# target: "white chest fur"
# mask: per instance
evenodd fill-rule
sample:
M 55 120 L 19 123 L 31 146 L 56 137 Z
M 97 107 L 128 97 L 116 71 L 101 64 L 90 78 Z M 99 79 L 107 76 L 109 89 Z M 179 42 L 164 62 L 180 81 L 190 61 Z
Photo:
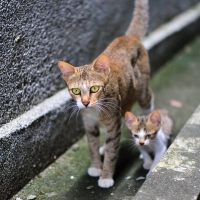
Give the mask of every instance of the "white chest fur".
M 105 129 L 105 128 L 104 124 L 101 123 L 100 116 L 99 112 L 94 108 L 88 108 L 83 111 L 84 113 L 83 117 L 85 117 L 85 119 L 83 120 L 87 121 L 88 125 L 93 126 L 97 125 L 97 127 L 98 125 L 100 129 L 101 128 Z

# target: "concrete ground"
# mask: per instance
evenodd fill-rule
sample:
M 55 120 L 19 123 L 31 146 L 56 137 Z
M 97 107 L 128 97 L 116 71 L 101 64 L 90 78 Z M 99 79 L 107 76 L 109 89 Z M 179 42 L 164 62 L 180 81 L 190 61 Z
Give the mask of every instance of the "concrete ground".
M 17 194 L 11 200 L 19 199 L 37 199 L 41 200 L 46 199 L 60 200 L 65 199 L 70 200 L 109 199 L 118 200 L 120 199 L 127 200 L 131 199 L 137 192 L 145 180 L 135 180 L 139 177 L 144 176 L 148 172 L 142 169 L 142 162 L 139 158 L 139 154 L 131 141 L 130 134 L 124 125 L 121 142 L 121 146 L 114 179 L 115 179 L 115 183 L 114 187 L 107 189 L 98 188 L 97 182 L 98 178 L 92 178 L 87 175 L 87 169 L 90 164 L 90 159 L 87 141 L 85 137 L 77 143 L 45 170 L 41 173 Z M 188 46 L 187 46 L 176 56 L 154 75 L 150 83 L 155 95 L 155 104 L 156 108 L 165 108 L 169 110 L 175 121 L 175 135 L 177 135 L 180 130 L 194 111 L 200 102 L 200 47 L 200 37 Z M 137 105 L 133 109 L 134 114 L 140 114 L 141 112 Z M 103 145 L 104 134 L 102 134 L 102 143 Z

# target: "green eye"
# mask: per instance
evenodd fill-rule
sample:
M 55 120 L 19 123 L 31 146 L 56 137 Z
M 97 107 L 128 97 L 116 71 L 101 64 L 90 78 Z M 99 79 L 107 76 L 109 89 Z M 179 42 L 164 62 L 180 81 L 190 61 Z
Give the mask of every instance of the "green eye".
M 92 93 L 96 93 L 99 89 L 99 86 L 92 86 L 90 89 L 90 90 Z
M 80 89 L 78 88 L 73 88 L 72 90 L 73 94 L 78 95 L 81 93 Z

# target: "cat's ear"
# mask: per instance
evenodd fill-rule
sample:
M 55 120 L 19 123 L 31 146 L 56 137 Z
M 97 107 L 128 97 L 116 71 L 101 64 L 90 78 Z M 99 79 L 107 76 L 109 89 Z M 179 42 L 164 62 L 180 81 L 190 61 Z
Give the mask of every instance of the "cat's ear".
M 101 54 L 94 62 L 93 66 L 93 70 L 95 70 L 97 72 L 104 73 L 107 77 L 110 73 L 110 61 L 108 57 L 109 56 L 104 55 L 106 54 Z
M 159 112 L 158 111 L 154 111 L 150 116 L 149 118 L 152 123 L 158 126 L 160 126 L 161 122 L 161 116 Z
M 125 115 L 126 124 L 129 129 L 131 129 L 133 124 L 133 123 L 137 122 L 137 117 L 133 114 L 130 112 L 126 112 Z
M 62 73 L 63 77 L 65 80 L 66 81 L 68 81 L 68 78 L 75 73 L 75 68 L 71 65 L 63 61 L 59 61 L 58 64 L 59 67 Z

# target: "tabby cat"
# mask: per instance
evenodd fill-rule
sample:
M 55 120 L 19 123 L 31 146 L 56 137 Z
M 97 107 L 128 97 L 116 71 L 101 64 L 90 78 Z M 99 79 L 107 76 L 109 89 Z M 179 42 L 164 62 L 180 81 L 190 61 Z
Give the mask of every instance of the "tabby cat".
M 125 35 L 116 39 L 107 47 L 103 53 L 94 60 L 91 64 L 87 64 L 79 67 L 75 67 L 63 61 L 59 61 L 58 65 L 67 84 L 69 92 L 76 103 L 77 112 L 81 110 L 89 145 L 91 157 L 91 166 L 88 170 L 88 174 L 95 177 L 100 176 L 98 183 L 99 186 L 103 188 L 108 188 L 114 185 L 113 176 L 118 153 L 121 131 L 121 117 L 124 115 L 125 111 L 129 111 L 134 103 L 138 101 L 140 106 L 147 112 L 152 110 L 153 106 L 153 102 L 152 93 L 149 87 L 150 68 L 148 54 L 141 42 L 140 39 L 145 35 L 148 23 L 148 0 L 135 0 L 135 9 L 133 19 Z M 106 127 L 107 137 L 105 143 L 105 155 L 103 165 L 99 151 L 99 127 Z
M 128 128 L 129 128 L 131 132 L 136 145 L 141 153 L 141 156 L 144 160 L 143 168 L 149 170 L 150 170 L 148 174 L 153 170 L 162 157 L 166 151 L 170 140 L 172 135 L 173 123 L 173 121 L 169 115 L 167 110 L 163 109 L 162 110 L 158 110 L 151 113 L 150 115 L 146 116 L 140 116 L 138 117 L 133 114 L 130 112 L 126 112 L 125 114 L 126 124 Z M 150 154 L 151 153 L 155 156 L 153 160 Z

